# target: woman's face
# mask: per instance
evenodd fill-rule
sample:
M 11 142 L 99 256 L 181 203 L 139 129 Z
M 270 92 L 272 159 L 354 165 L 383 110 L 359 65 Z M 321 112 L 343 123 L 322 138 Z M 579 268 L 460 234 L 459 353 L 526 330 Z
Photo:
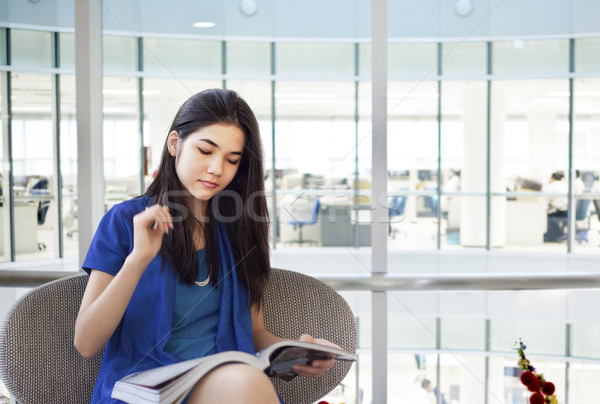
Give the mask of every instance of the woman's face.
M 170 133 L 168 139 L 169 154 L 176 157 L 176 171 L 179 179 L 185 188 L 197 201 L 206 202 L 226 188 L 236 175 L 244 151 L 245 137 L 243 131 L 237 126 L 221 124 L 214 124 L 202 128 L 188 135 L 183 143 L 179 138 L 176 131 Z

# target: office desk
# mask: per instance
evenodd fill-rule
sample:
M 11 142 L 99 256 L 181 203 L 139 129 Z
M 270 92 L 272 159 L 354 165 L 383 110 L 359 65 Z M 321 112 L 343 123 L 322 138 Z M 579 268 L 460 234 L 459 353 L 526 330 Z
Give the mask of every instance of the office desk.
M 351 247 L 355 245 L 354 241 L 355 223 L 354 217 L 355 213 L 352 205 L 325 205 L 321 213 L 322 222 L 321 231 L 322 246 L 346 246 Z M 358 227 L 359 235 L 359 246 L 371 246 L 370 212 L 370 206 L 366 205 L 362 210 L 360 206 Z
M 33 203 L 21 203 L 16 200 L 14 208 L 15 214 L 14 218 L 15 222 L 15 252 L 18 254 L 36 252 L 38 251 L 37 234 L 37 222 L 38 206 L 37 202 Z M 6 206 L 0 206 L 0 254 L 4 254 L 4 235 L 5 231 L 4 216 Z
M 340 203 L 331 205 L 321 204 L 317 221 L 314 225 L 303 226 L 303 240 L 313 240 L 317 245 L 325 247 L 354 247 L 354 216 L 353 205 Z M 293 218 L 304 218 L 309 207 L 305 200 L 296 200 L 293 205 L 282 206 L 281 224 L 280 228 L 279 241 L 285 244 L 298 240 L 298 228 L 286 223 Z M 370 217 L 370 206 L 361 204 L 359 214 L 359 246 L 370 246 L 371 242 Z
M 508 200 L 506 204 L 506 244 L 513 245 L 543 245 L 543 236 L 547 229 L 547 212 L 545 198 L 533 197 L 528 198 L 519 198 L 516 200 Z

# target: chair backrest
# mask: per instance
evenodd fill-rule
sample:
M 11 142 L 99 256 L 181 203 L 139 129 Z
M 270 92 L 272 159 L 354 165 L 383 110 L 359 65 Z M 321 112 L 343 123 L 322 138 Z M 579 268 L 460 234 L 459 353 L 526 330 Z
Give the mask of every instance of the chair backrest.
M 305 224 L 314 224 L 316 223 L 318 219 L 318 215 L 320 206 L 320 202 L 319 198 L 316 198 L 313 204 L 311 211 L 311 219 Z
M 587 199 L 579 199 L 577 202 L 576 207 L 575 220 L 577 221 L 581 221 L 586 219 L 588 210 L 591 200 Z
M 298 198 L 284 211 L 291 216 L 291 219 L 286 221 L 286 224 L 299 225 L 299 226 L 316 224 L 318 217 L 320 205 L 320 201 L 317 197 L 311 205 L 308 199 Z
M 357 333 L 354 315 L 345 300 L 329 286 L 314 278 L 297 272 L 274 268 L 264 296 L 264 312 L 266 328 L 274 334 L 285 338 L 296 339 L 305 332 L 317 338 L 323 338 L 335 343 L 350 352 L 355 352 L 357 344 Z M 323 377 L 315 379 L 311 378 L 297 377 L 288 382 L 273 379 L 274 386 L 286 404 L 306 404 L 313 403 L 330 392 L 344 379 L 352 364 L 348 362 L 337 361 L 333 368 Z
M 11 307 L 0 327 L 0 377 L 13 397 L 21 404 L 54 403 L 77 404 L 89 402 L 100 364 L 102 352 L 90 359 L 85 359 L 78 354 L 73 345 L 74 324 L 88 278 L 85 273 L 50 282 L 30 291 Z M 350 351 L 355 352 L 357 337 L 354 316 L 344 299 L 325 284 L 311 277 L 291 271 L 274 269 L 265 293 L 265 321 L 268 329 L 283 337 L 297 339 L 303 332 L 330 340 Z M 324 377 L 316 379 L 297 378 L 289 382 L 274 381 L 275 387 L 288 404 L 312 403 L 336 387 L 348 372 L 351 364 L 339 361 Z
M 396 216 L 400 216 L 404 215 L 405 208 L 407 196 L 394 196 L 390 201 L 388 209 L 388 215 L 390 218 Z
M 9 391 L 20 404 L 39 403 L 89 403 L 101 360 L 101 353 L 90 359 L 83 359 L 75 349 L 73 343 L 75 321 L 88 278 L 85 273 L 60 279 L 40 286 L 27 293 L 11 307 L 0 327 L 0 376 Z

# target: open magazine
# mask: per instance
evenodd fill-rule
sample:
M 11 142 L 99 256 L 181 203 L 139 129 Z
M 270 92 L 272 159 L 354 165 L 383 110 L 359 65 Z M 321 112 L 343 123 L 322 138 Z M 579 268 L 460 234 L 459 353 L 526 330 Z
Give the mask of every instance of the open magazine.
M 291 340 L 276 343 L 254 355 L 238 351 L 228 351 L 201 358 L 189 360 L 128 375 L 116 383 L 111 397 L 131 404 L 156 403 L 180 403 L 203 376 L 216 367 L 228 363 L 244 363 L 264 371 L 268 376 L 290 380 L 296 376 L 292 368 L 295 364 L 310 364 L 313 360 L 326 359 L 333 359 L 351 361 L 356 361 L 356 356 L 350 352 L 323 345 Z

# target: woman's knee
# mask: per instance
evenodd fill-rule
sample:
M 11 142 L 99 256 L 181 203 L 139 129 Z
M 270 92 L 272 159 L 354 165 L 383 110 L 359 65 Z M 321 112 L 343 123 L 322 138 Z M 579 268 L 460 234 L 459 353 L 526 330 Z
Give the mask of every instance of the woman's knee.
M 236 399 L 235 403 L 280 403 L 269 378 L 261 371 L 251 366 L 243 364 L 230 364 L 228 365 L 220 366 L 209 373 L 201 380 L 193 391 L 190 397 L 190 403 L 199 403 L 210 402 L 214 400 Z

